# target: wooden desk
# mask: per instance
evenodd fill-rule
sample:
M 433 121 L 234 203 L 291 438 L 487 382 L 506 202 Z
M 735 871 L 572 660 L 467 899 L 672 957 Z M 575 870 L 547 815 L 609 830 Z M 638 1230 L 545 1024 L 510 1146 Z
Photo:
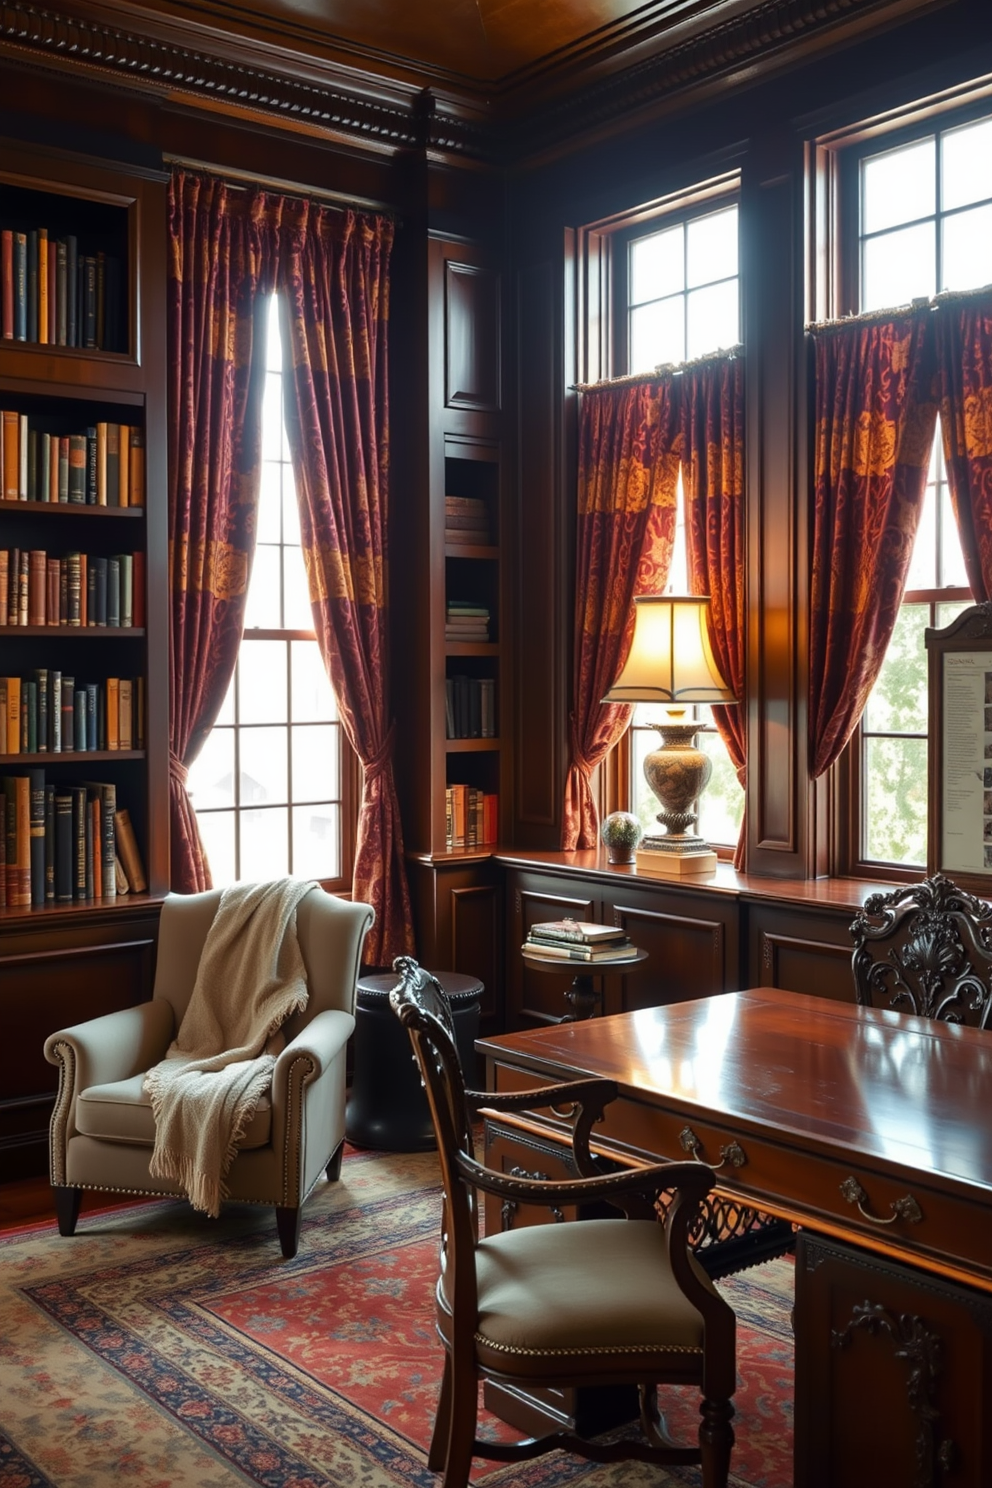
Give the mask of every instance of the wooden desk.
M 992 1293 L 992 1035 L 982 1032 L 772 989 L 760 989 L 481 1040 L 476 1048 L 489 1060 L 489 1088 L 502 1092 L 587 1074 L 615 1079 L 621 1091 L 596 1130 L 595 1145 L 606 1156 L 634 1163 L 696 1154 L 719 1170 L 720 1188 L 814 1232 L 858 1247 L 845 1255 L 863 1264 L 863 1297 L 848 1277 L 843 1298 L 806 1304 L 805 1279 L 797 1274 L 797 1483 L 853 1488 L 859 1483 L 887 1481 L 894 1488 L 941 1481 L 938 1455 L 950 1452 L 927 1413 L 933 1403 L 923 1390 L 912 1409 L 906 1407 L 906 1354 L 886 1344 L 897 1363 L 889 1391 L 899 1409 L 930 1431 L 931 1476 L 877 1476 L 877 1453 L 862 1477 L 858 1469 L 883 1421 L 877 1371 L 858 1350 L 870 1328 L 859 1324 L 851 1353 L 863 1375 L 863 1420 L 833 1420 L 830 1401 L 843 1402 L 850 1418 L 853 1395 L 836 1380 L 840 1352 L 834 1335 L 845 1330 L 855 1302 L 869 1306 L 879 1266 L 870 1253 L 903 1263 L 886 1272 L 903 1286 L 880 1303 L 887 1316 L 926 1318 L 936 1275 L 944 1285 L 938 1354 L 956 1395 L 975 1396 L 976 1409 L 957 1431 L 957 1468 L 948 1483 L 986 1485 L 992 1480 L 992 1454 L 981 1417 L 992 1355 L 992 1305 L 974 1289 Z M 553 1117 L 531 1122 L 533 1138 L 561 1133 Z

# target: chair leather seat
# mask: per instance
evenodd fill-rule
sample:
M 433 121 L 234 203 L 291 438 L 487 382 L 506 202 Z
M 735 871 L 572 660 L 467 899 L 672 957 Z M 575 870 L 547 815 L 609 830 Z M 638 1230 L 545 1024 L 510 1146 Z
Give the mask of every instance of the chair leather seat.
M 154 1146 L 155 1124 L 150 1098 L 143 1089 L 144 1074 L 140 1073 L 128 1079 L 91 1086 L 82 1091 L 77 1099 L 75 1122 L 77 1131 L 84 1136 L 139 1145 Z M 243 1137 L 238 1144 L 240 1149 L 251 1149 L 267 1145 L 270 1139 L 272 1110 L 270 1096 L 267 1092 L 261 1098 Z
M 521 1228 L 481 1240 L 476 1251 L 478 1296 L 477 1353 L 481 1365 L 501 1372 L 529 1377 L 566 1368 L 596 1374 L 606 1365 L 616 1368 L 626 1353 L 650 1375 L 652 1359 L 665 1355 L 669 1368 L 673 1353 L 701 1354 L 704 1341 L 703 1319 L 677 1286 L 670 1268 L 664 1227 L 655 1221 L 595 1220 Z M 441 1335 L 448 1338 L 451 1319 L 447 1299 L 439 1286 L 438 1312 Z M 712 1284 L 695 1261 L 692 1268 L 712 1291 Z

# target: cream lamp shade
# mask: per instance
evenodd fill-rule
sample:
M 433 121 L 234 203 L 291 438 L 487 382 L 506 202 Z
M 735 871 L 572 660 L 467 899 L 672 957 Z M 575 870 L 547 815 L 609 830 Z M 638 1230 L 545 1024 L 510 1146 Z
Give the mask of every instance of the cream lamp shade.
M 721 674 L 710 645 L 707 624 L 710 596 L 646 596 L 636 597 L 634 631 L 630 651 L 621 673 L 602 701 L 608 703 L 656 702 L 668 706 L 694 703 L 727 704 L 738 701 Z

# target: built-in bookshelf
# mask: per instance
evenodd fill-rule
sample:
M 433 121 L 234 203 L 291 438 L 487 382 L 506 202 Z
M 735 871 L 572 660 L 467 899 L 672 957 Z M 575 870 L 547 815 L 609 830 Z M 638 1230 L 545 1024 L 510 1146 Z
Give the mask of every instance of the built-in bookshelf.
M 0 156 L 0 793 L 0 929 L 25 914 L 63 913 L 70 906 L 99 914 L 143 894 L 160 897 L 168 888 L 168 696 L 165 590 L 164 182 L 56 154 L 9 149 Z

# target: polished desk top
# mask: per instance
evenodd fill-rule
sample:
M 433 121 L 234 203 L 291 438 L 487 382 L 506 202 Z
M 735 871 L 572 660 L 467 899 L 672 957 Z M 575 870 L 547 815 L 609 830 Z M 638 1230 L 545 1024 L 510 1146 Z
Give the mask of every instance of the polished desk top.
M 746 1165 L 720 1173 L 721 1187 L 759 1197 L 800 1222 L 818 1214 L 826 1231 L 859 1229 L 891 1251 L 932 1241 L 939 1212 L 950 1230 L 962 1227 L 960 1203 L 968 1205 L 970 1232 L 977 1212 L 982 1233 L 961 1242 L 942 1235 L 937 1248 L 971 1267 L 974 1252 L 985 1247 L 981 1268 L 992 1280 L 992 1034 L 774 989 L 754 989 L 572 1024 L 561 1024 L 480 1040 L 478 1049 L 493 1061 L 497 1089 L 526 1087 L 528 1071 L 550 1081 L 578 1074 L 615 1079 L 622 1098 L 607 1110 L 602 1139 L 617 1155 L 683 1157 L 671 1135 L 685 1122 L 710 1139 L 699 1151 L 715 1164 L 721 1137 L 738 1137 L 748 1153 Z M 836 1195 L 839 1180 L 853 1172 L 861 1182 L 884 1180 L 872 1200 L 876 1216 L 886 1216 L 893 1198 L 909 1187 L 933 1219 L 930 1224 L 894 1222 L 882 1231 L 881 1219 L 864 1220 Z

